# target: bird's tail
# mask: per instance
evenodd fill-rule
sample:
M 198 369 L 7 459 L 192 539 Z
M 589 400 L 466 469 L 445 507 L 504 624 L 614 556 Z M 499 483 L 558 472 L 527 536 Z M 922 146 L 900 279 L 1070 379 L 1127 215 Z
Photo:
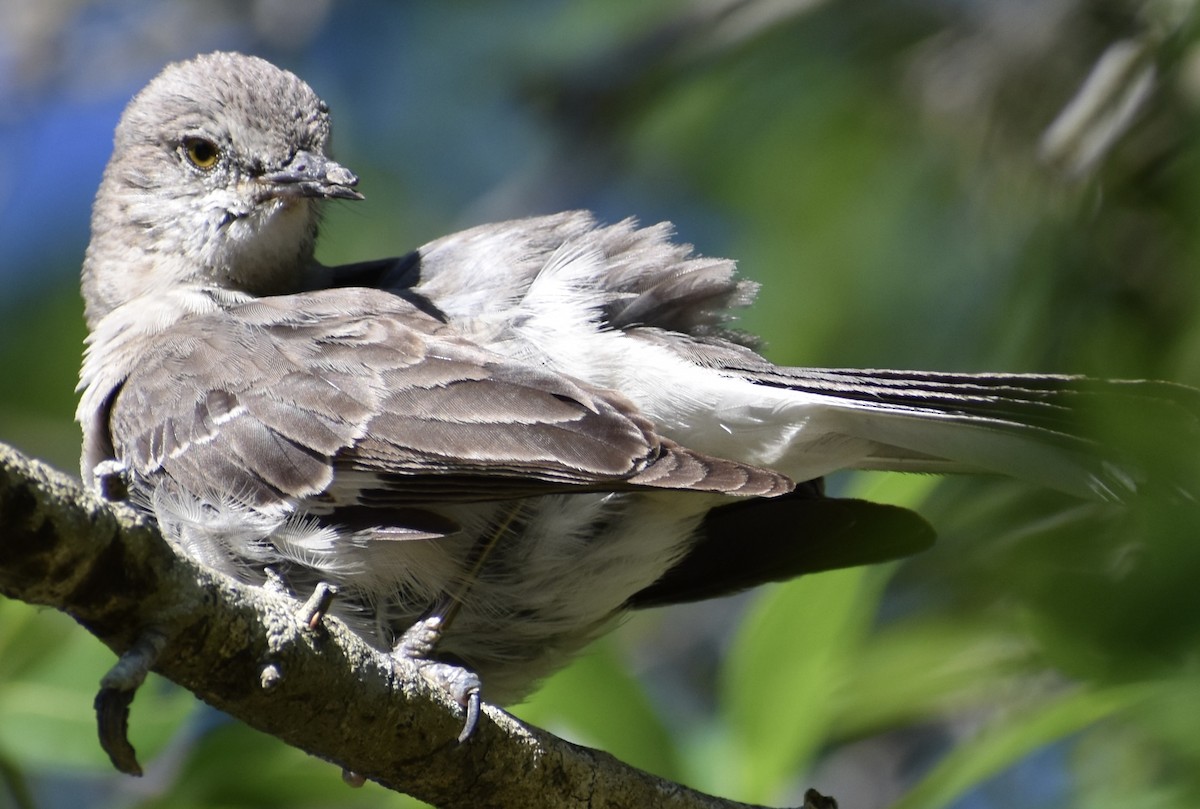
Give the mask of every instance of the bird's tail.
M 739 370 L 740 375 L 759 385 L 799 392 L 812 398 L 841 435 L 868 443 L 870 450 L 852 465 L 858 468 L 926 472 L 990 472 L 1012 476 L 1085 497 L 1114 501 L 1149 492 L 1194 499 L 1197 481 L 1188 479 L 1187 464 L 1169 464 L 1171 471 L 1164 471 L 1163 460 L 1168 456 L 1187 461 L 1200 443 L 1200 391 L 1172 383 L 1149 381 L 1106 381 L 1073 376 L 1013 374 L 961 374 L 932 372 L 761 367 Z

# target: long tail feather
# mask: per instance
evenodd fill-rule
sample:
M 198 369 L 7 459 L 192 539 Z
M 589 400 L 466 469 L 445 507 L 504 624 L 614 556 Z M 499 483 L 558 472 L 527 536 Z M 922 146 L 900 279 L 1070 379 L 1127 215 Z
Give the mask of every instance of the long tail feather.
M 876 449 L 858 465 L 864 468 L 936 472 L 996 472 L 1036 482 L 1077 495 L 1117 501 L 1138 493 L 1165 490 L 1175 496 L 1194 497 L 1191 482 L 1157 480 L 1153 447 L 1193 445 L 1200 431 L 1200 392 L 1183 386 L 1153 381 L 1105 381 L 1073 376 L 1008 374 L 964 374 L 909 371 L 790 368 L 742 370 L 754 383 L 828 397 L 827 406 L 838 413 L 841 427 L 850 435 L 872 442 Z

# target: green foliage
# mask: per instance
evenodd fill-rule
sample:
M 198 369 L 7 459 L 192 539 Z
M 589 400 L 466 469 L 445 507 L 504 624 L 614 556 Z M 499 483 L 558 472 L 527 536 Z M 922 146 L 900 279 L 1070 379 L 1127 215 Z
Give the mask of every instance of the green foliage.
M 253 809 L 279 809 L 337 807 L 378 807 L 382 809 L 408 809 L 426 805 L 368 782 L 360 789 L 350 789 L 342 780 L 338 768 L 284 745 L 231 720 L 207 730 L 189 751 L 180 768 L 162 792 L 137 804 L 144 809 L 221 807 Z
M 1149 689 L 1143 688 L 1128 688 L 1109 691 L 1072 693 L 1045 700 L 1014 716 L 1004 717 L 970 741 L 943 758 L 935 769 L 894 805 L 892 809 L 934 809 L 945 806 L 984 780 L 1037 749 L 1090 726 L 1137 703 Z
M 722 704 L 730 724 L 729 753 L 724 765 L 737 775 L 737 792 L 756 802 L 768 801 L 805 766 L 827 739 L 836 706 L 879 597 L 879 576 L 872 570 L 857 568 L 810 577 L 777 587 L 760 599 L 743 621 L 726 663 Z
M 611 640 L 605 638 L 595 644 L 572 665 L 549 679 L 529 702 L 513 709 L 514 714 L 523 720 L 562 734 L 573 741 L 602 749 L 633 765 L 667 778 L 678 778 L 680 769 L 679 757 L 667 729 L 656 714 L 642 685 L 629 674 Z

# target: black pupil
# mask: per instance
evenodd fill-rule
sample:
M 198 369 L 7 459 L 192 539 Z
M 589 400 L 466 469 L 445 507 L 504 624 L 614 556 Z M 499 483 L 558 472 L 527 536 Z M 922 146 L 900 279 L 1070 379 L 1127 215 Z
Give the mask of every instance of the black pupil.
M 207 141 L 198 140 L 192 142 L 189 146 L 193 159 L 199 163 L 207 163 L 213 160 L 216 153 L 215 146 Z

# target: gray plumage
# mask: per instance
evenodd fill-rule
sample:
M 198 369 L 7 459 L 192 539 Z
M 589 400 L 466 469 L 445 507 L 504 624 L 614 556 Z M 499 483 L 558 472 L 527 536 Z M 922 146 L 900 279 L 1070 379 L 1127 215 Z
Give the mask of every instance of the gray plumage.
M 903 555 L 931 541 L 928 525 L 906 510 L 821 496 L 819 477 L 841 468 L 1001 472 L 1087 496 L 1118 500 L 1144 486 L 1143 471 L 1108 456 L 1078 429 L 1073 413 L 1090 399 L 1130 399 L 1195 427 L 1193 392 L 1161 383 L 1102 383 L 1066 377 L 777 368 L 728 326 L 728 310 L 750 303 L 756 290 L 726 260 L 696 257 L 662 225 L 643 228 L 630 220 L 603 227 L 582 211 L 487 225 L 437 240 L 406 256 L 331 269 L 313 261 L 320 202 L 328 198 L 357 199 L 357 177 L 331 159 L 328 109 L 300 79 L 257 58 L 220 53 L 169 66 L 126 108 L 96 202 L 82 281 L 89 332 L 78 415 L 84 433 L 83 476 L 90 481 L 98 463 L 115 460 L 127 471 L 132 500 L 154 515 L 170 542 L 207 565 L 255 582 L 269 566 L 301 594 L 321 580 L 339 585 L 338 613 L 373 642 L 386 647 L 413 622 L 457 599 L 457 611 L 436 651 L 478 671 L 492 700 L 516 699 L 629 608 L 711 596 L 800 573 Z

